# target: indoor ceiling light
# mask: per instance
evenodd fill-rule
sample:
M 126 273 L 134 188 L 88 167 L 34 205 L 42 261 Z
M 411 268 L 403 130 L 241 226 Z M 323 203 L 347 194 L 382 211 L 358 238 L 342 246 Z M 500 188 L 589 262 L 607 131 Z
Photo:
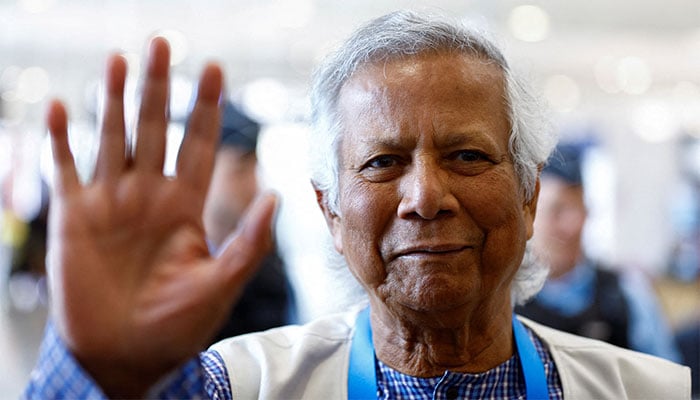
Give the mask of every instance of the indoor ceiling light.
M 540 7 L 533 5 L 523 5 L 515 7 L 511 10 L 508 21 L 508 25 L 513 36 L 517 39 L 528 42 L 536 42 L 544 40 L 549 34 L 550 25 L 548 13 Z

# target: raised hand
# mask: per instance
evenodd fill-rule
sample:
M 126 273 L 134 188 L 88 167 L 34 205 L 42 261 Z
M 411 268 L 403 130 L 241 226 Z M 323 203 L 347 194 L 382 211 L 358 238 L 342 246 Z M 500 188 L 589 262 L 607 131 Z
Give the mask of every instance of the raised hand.
M 80 362 L 110 396 L 138 396 L 160 377 L 201 350 L 226 316 L 237 295 L 271 245 L 271 223 L 276 201 L 273 195 L 264 196 L 254 204 L 238 231 L 221 254 L 214 258 L 208 252 L 201 217 L 213 165 L 215 148 L 219 132 L 219 100 L 222 88 L 222 71 L 215 64 L 206 65 L 200 78 L 196 102 L 177 162 L 176 177 L 163 177 L 167 115 L 169 48 L 165 39 L 157 38 L 152 41 L 136 131 L 137 138 L 133 152 L 126 146 L 123 98 L 127 64 L 122 56 L 113 56 L 108 61 L 106 77 L 106 100 L 99 150 L 94 179 L 88 184 L 80 184 L 68 143 L 66 110 L 60 102 L 51 103 L 47 117 L 56 169 L 49 227 L 49 278 L 51 294 L 51 314 L 59 333 Z

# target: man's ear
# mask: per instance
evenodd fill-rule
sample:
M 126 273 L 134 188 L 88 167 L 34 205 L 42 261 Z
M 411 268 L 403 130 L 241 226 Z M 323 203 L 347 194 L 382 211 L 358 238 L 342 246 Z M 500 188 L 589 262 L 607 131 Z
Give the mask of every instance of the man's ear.
M 329 205 L 329 200 L 327 191 L 320 190 L 315 182 L 311 181 L 315 191 L 317 203 L 321 210 L 331 235 L 332 235 L 335 249 L 341 254 L 343 254 L 343 252 L 341 222 L 341 218 L 333 211 Z
M 527 231 L 527 239 L 529 239 L 533 236 L 534 230 L 534 222 L 536 215 L 538 198 L 540 190 L 540 176 L 538 172 L 532 197 L 524 203 L 523 210 L 524 218 Z

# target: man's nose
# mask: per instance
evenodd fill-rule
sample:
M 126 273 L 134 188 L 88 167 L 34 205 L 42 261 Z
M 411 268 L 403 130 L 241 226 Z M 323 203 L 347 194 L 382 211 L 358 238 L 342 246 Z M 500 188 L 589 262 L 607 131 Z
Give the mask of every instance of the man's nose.
M 434 219 L 440 215 L 456 213 L 459 203 L 453 192 L 448 171 L 442 170 L 436 161 L 419 161 L 414 163 L 401 180 L 400 186 L 401 198 L 397 212 L 400 218 L 409 218 L 413 216 L 418 216 L 423 219 Z

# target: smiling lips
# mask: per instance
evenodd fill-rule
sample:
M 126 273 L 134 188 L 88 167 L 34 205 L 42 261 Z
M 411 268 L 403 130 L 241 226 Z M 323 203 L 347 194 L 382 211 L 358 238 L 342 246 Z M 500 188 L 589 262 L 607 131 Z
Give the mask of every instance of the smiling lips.
M 474 248 L 474 246 L 459 244 L 442 244 L 440 245 L 424 245 L 412 246 L 408 248 L 402 249 L 394 253 L 394 255 L 390 258 L 395 259 L 400 257 L 415 256 L 419 257 L 422 256 L 432 256 L 449 255 L 468 249 Z

